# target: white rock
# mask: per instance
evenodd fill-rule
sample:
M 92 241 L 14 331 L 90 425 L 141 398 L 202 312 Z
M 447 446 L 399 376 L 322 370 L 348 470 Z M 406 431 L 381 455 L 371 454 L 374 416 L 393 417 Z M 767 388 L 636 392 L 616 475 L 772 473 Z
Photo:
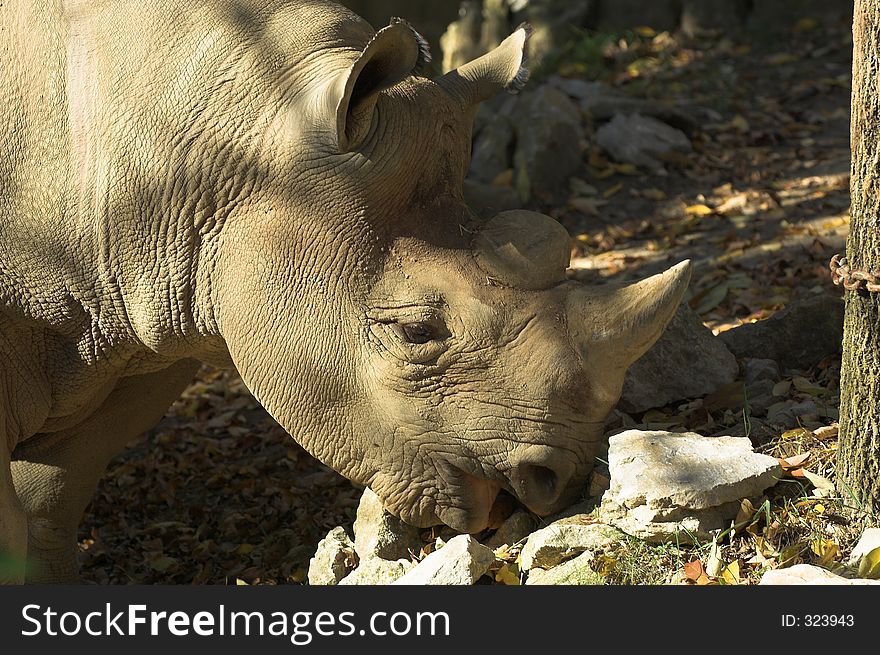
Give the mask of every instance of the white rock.
M 610 437 L 608 459 L 612 485 L 604 496 L 600 512 L 601 518 L 629 534 L 654 541 L 677 539 L 685 542 L 692 541 L 692 537 L 706 538 L 712 530 L 726 528 L 736 515 L 740 499 L 758 496 L 778 481 L 781 471 L 778 461 L 772 457 L 754 452 L 750 440 L 744 437 L 705 437 L 692 433 L 630 430 Z
M 310 585 L 335 585 L 352 571 L 358 565 L 358 557 L 354 549 L 354 545 L 342 527 L 336 527 L 318 544 L 316 552 L 309 565 L 308 578 Z
M 629 163 L 655 170 L 663 168 L 661 160 L 672 152 L 690 152 L 692 147 L 689 139 L 683 132 L 651 117 L 634 114 L 618 114 L 609 122 L 598 129 L 595 136 L 597 144 L 618 162 Z
M 460 535 L 453 538 L 440 549 L 433 552 L 420 562 L 410 571 L 394 583 L 398 585 L 471 585 L 488 571 L 495 559 L 493 551 L 478 542 L 470 535 Z
M 852 553 L 849 561 L 850 565 L 857 566 L 863 557 L 875 549 L 880 547 L 880 528 L 867 528 L 860 538 Z
M 370 489 L 366 487 L 361 498 L 353 528 L 355 536 L 354 545 L 356 552 L 361 559 L 379 557 L 388 560 L 409 559 L 411 550 L 417 554 L 422 547 L 418 529 L 403 522 L 385 509 L 379 497 Z
M 530 570 L 525 585 L 604 585 L 604 578 L 590 567 L 593 556 L 593 552 L 587 551 L 572 559 L 547 570 L 536 568 Z
M 620 531 L 610 525 L 597 523 L 586 524 L 575 522 L 570 519 L 565 519 L 535 532 L 530 535 L 520 554 L 521 568 L 526 571 L 538 567 L 546 569 L 551 568 L 570 558 L 585 552 L 597 550 L 624 537 Z
M 363 559 L 355 570 L 338 583 L 343 586 L 360 585 L 390 585 L 413 569 L 415 564 L 409 560 L 403 559 L 392 561 L 374 556 L 367 559 Z
M 766 571 L 758 584 L 763 585 L 799 585 L 803 584 L 812 585 L 867 585 L 880 584 L 880 581 L 863 579 L 848 579 L 816 566 L 800 564 L 787 568 Z

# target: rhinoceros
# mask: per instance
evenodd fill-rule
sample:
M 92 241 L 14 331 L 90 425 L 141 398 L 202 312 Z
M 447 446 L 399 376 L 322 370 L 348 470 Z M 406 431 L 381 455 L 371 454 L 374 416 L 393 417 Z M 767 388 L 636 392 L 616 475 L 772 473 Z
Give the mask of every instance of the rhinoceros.
M 625 370 L 659 338 L 688 284 L 688 262 L 628 287 L 588 286 L 566 278 L 571 243 L 564 227 L 547 216 L 522 210 L 480 218 L 462 200 L 473 118 L 480 102 L 525 83 L 526 25 L 484 56 L 433 80 L 423 75 L 429 51 L 409 23 L 395 19 L 377 32 L 354 14 L 332 3 L 300 0 L 151 0 L 147 2 L 67 0 L 8 0 L 0 6 L 2 116 L 0 122 L 0 547 L 2 551 L 31 561 L 27 581 L 76 580 L 76 528 L 107 463 L 126 443 L 158 422 L 203 362 L 237 369 L 251 392 L 292 436 L 316 458 L 377 493 L 389 510 L 416 527 L 442 523 L 471 534 L 485 528 L 496 496 L 504 489 L 537 514 L 553 513 L 578 496 L 591 469 L 605 418 L 619 399 Z M 22 570 L 5 570 L 6 581 L 23 581 Z

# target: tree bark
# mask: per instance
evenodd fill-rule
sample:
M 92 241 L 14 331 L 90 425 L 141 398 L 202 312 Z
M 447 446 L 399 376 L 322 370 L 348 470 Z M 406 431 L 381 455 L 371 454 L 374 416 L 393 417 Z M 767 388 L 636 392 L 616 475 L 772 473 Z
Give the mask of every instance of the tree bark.
M 846 496 L 853 496 L 867 509 L 880 514 L 880 294 L 857 290 L 845 292 L 846 300 L 841 381 L 840 433 L 837 466 L 838 488 Z M 851 124 L 851 197 L 852 201 L 850 233 L 847 244 L 847 254 L 851 267 L 871 271 L 880 269 L 880 0 L 855 0 L 853 33 L 854 37 Z

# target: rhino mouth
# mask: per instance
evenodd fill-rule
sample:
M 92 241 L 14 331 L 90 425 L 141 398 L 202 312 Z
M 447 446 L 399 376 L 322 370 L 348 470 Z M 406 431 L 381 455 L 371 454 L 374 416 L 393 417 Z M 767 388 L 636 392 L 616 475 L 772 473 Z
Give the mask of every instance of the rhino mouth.
M 448 526 L 460 532 L 473 534 L 483 531 L 492 524 L 499 511 L 497 504 L 502 487 L 501 483 L 471 473 L 445 460 L 440 460 L 435 464 L 444 486 L 436 501 L 435 513 L 438 519 Z M 506 493 L 500 502 L 506 504 Z

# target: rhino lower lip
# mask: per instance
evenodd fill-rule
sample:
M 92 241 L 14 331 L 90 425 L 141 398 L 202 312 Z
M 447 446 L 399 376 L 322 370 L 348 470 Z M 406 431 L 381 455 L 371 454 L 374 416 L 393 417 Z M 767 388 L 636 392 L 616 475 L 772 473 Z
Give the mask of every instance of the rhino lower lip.
M 473 475 L 444 460 L 438 468 L 444 481 L 453 490 L 451 495 L 460 502 L 454 505 L 439 502 L 436 511 L 438 517 L 443 523 L 460 532 L 472 534 L 483 530 L 489 525 L 491 512 L 501 488 L 500 483 Z

